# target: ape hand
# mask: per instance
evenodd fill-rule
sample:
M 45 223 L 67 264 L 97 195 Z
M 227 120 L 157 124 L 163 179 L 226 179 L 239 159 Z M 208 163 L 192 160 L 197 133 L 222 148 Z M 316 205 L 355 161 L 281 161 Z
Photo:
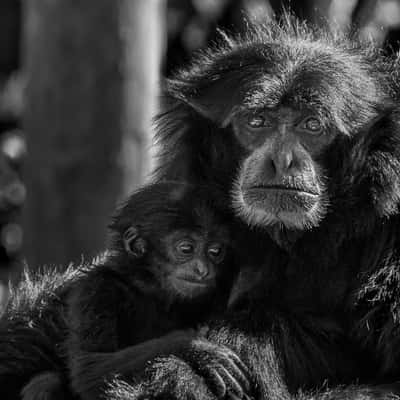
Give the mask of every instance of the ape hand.
M 181 356 L 192 368 L 196 373 L 202 377 L 213 394 L 219 399 L 227 398 L 236 399 L 248 398 L 251 388 L 248 369 L 237 355 L 231 350 L 224 346 L 214 344 L 205 339 L 196 339 L 190 343 L 190 348 L 185 351 Z

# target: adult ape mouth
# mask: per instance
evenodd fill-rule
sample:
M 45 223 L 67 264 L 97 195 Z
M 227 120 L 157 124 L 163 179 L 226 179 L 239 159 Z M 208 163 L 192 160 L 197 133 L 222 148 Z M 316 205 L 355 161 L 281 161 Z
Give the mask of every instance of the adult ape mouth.
M 288 186 L 276 184 L 272 184 L 274 185 L 259 185 L 251 186 L 243 188 L 244 193 L 245 192 L 258 191 L 273 191 L 287 193 L 291 193 L 318 197 L 321 194 L 317 192 L 317 191 L 309 189 L 292 186 Z

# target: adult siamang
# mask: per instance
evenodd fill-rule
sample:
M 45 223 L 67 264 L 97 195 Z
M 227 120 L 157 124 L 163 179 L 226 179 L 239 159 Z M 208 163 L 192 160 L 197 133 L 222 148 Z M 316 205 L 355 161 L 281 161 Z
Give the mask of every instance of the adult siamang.
M 207 339 L 213 345 L 227 346 L 236 352 L 249 369 L 253 388 L 246 394 L 256 399 L 321 398 L 326 399 L 354 399 L 389 398 L 397 387 L 391 383 L 400 380 L 400 217 L 400 149 L 399 80 L 397 60 L 385 57 L 370 44 L 363 44 L 341 35 L 318 32 L 290 21 L 268 26 L 250 26 L 244 35 L 233 37 L 224 36 L 217 45 L 197 57 L 189 67 L 178 72 L 167 84 L 164 109 L 158 120 L 159 162 L 156 180 L 170 179 L 218 185 L 225 194 L 221 200 L 258 233 L 267 261 L 243 270 L 237 285 L 253 282 L 236 297 L 229 312 L 211 324 Z M 135 387 L 116 379 L 110 394 L 111 398 L 213 399 L 219 396 L 202 373 L 202 353 L 189 348 L 184 355 L 158 358 L 147 370 L 148 378 Z

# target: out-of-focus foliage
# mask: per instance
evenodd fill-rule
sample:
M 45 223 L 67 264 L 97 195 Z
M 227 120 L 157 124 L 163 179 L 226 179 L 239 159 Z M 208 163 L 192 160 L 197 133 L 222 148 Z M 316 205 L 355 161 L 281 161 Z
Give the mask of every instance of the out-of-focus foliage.
M 6 282 L 13 270 L 18 270 L 18 262 L 21 250 L 23 233 L 20 221 L 20 212 L 25 199 L 25 186 L 22 181 L 21 174 L 21 166 L 26 150 L 24 137 L 19 127 L 19 119 L 21 115 L 22 107 L 23 80 L 18 72 L 20 65 L 20 50 L 19 46 L 21 30 L 21 2 L 17 0 L 1 0 L 0 5 L 0 311 L 6 300 L 8 291 Z
M 247 16 L 261 23 L 269 20 L 274 15 L 279 15 L 283 9 L 291 9 L 293 13 L 299 17 L 320 25 L 330 26 L 336 29 L 347 30 L 354 28 L 358 29 L 361 37 L 366 38 L 373 38 L 377 43 L 396 51 L 399 47 L 400 33 L 400 0 L 252 0 L 168 0 L 167 22 L 168 42 L 165 66 L 166 75 L 189 59 L 192 52 L 204 46 L 215 38 L 215 30 L 216 26 L 229 31 L 240 31 L 243 27 L 243 16 Z

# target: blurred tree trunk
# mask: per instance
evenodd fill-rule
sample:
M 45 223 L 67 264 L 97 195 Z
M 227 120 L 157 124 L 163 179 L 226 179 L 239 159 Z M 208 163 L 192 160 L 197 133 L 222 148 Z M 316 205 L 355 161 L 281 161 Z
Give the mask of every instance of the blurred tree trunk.
M 124 68 L 125 84 L 123 90 L 123 113 L 122 117 L 123 141 L 121 148 L 121 161 L 124 166 L 123 173 L 123 185 L 122 192 L 124 196 L 130 193 L 137 184 L 143 182 L 152 168 L 150 146 L 152 142 L 152 119 L 157 106 L 160 70 L 161 59 L 166 43 L 166 29 L 165 25 L 166 5 L 165 0 L 123 0 L 121 10 L 121 31 L 125 49 L 124 56 Z
M 143 175 L 145 137 L 149 135 L 147 110 L 143 114 L 134 109 L 151 102 L 146 98 L 153 95 L 153 90 L 146 89 L 155 80 L 142 80 L 142 75 L 138 78 L 142 86 L 137 88 L 134 84 L 138 71 L 154 71 L 158 68 L 150 65 L 158 60 L 140 52 L 160 51 L 151 41 L 156 37 L 148 34 L 145 47 L 137 48 L 136 39 L 121 33 L 129 33 L 136 23 L 143 29 L 151 30 L 151 26 L 158 23 L 155 15 L 136 13 L 137 9 L 130 4 L 142 3 L 142 7 L 156 11 L 157 0 L 85 0 L 25 0 L 23 59 L 27 81 L 24 126 L 28 139 L 28 156 L 25 172 L 28 192 L 25 215 L 26 230 L 25 237 L 27 259 L 30 264 L 57 263 L 80 260 L 81 255 L 89 257 L 104 248 L 106 228 L 118 198 L 129 180 L 132 185 L 138 184 Z M 133 56 L 140 69 L 129 68 Z M 134 143 L 134 150 L 126 143 Z

